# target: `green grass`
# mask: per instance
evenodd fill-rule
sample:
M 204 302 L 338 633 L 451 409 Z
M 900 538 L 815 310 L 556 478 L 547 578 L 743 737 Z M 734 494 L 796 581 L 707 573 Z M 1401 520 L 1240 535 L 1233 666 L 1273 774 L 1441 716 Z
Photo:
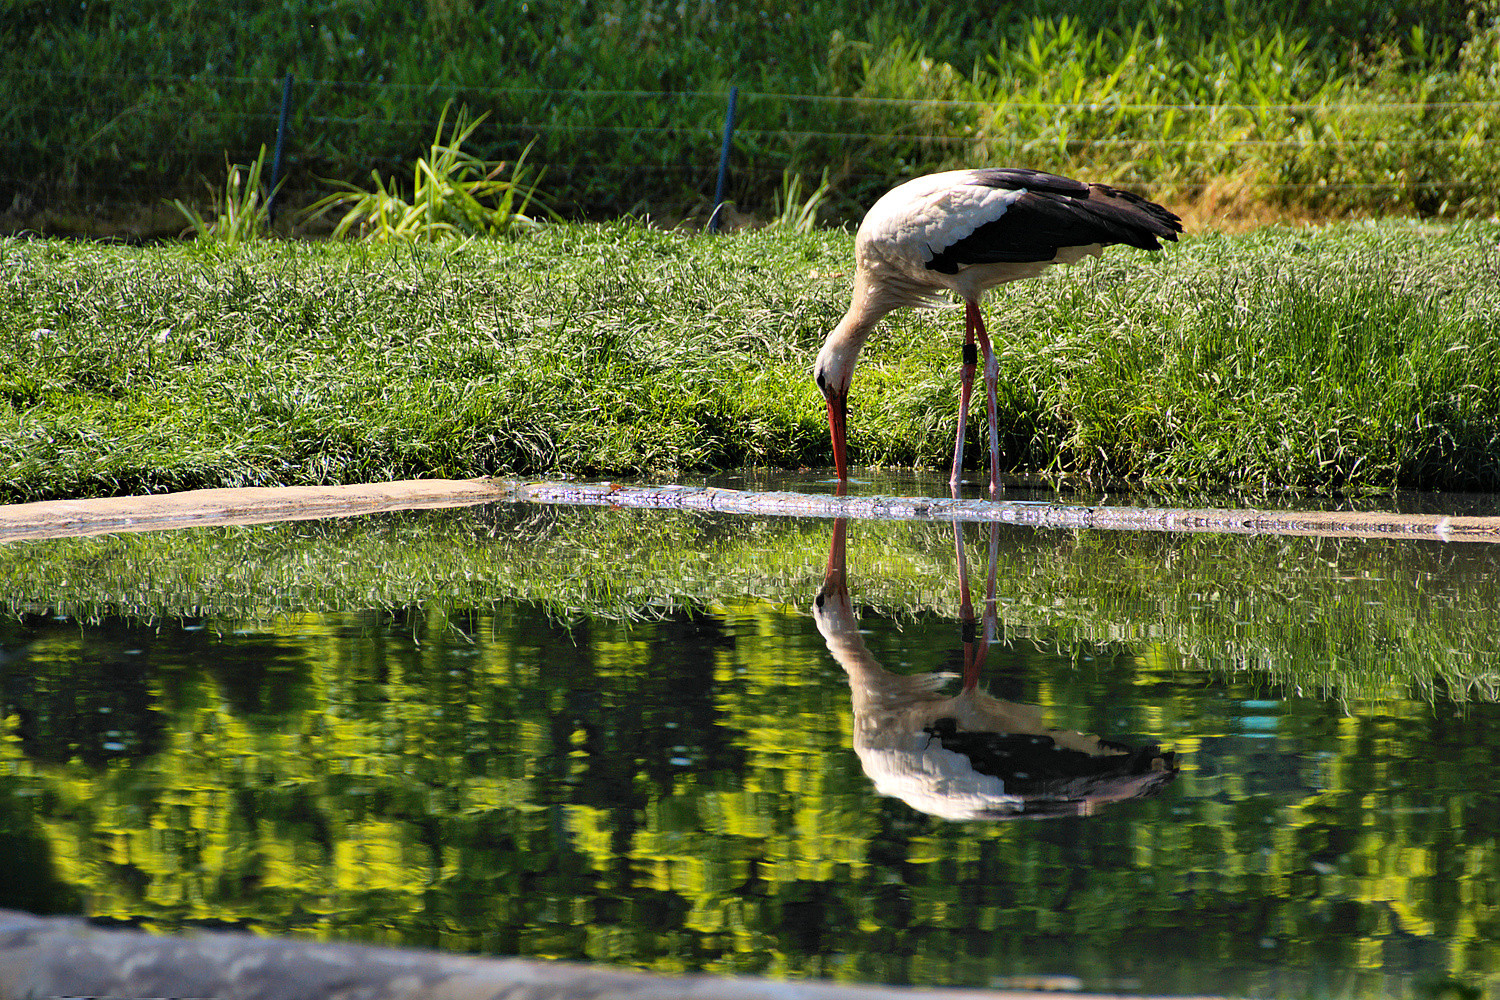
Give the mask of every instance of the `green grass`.
M 814 186 L 826 168 L 833 187 L 824 214 L 849 219 L 897 177 L 952 164 L 1013 163 L 1128 181 L 1183 199 L 1211 191 L 1326 213 L 1397 210 L 1486 216 L 1500 207 L 1493 179 L 1500 171 L 1492 108 L 1461 103 L 1500 100 L 1500 9 L 1493 0 L 1391 5 L 1369 0 L 1220 0 L 1205 3 L 1020 0 L 975 12 L 953 5 L 812 0 L 791 11 L 762 4 L 533 0 L 522 9 L 486 0 L 413 3 L 316 0 L 254 9 L 189 3 L 69 5 L 23 0 L 0 18 L 0 75 L 9 97 L 0 117 L 6 180 L 35 203 L 174 192 L 196 174 L 221 177 L 225 154 L 242 163 L 273 137 L 283 75 L 299 79 L 291 128 L 291 186 L 307 193 L 318 176 L 353 181 L 406 169 L 451 97 L 490 117 L 473 142 L 481 159 L 513 159 L 535 138 L 531 164 L 545 167 L 554 206 L 571 217 L 700 210 L 713 185 L 718 139 L 730 84 L 742 91 L 731 195 L 743 209 L 766 217 L 787 170 Z
M 267 150 L 262 146 L 254 162 L 247 165 L 228 165 L 226 183 L 222 192 L 212 192 L 213 207 L 210 218 L 206 218 L 194 208 L 175 198 L 173 204 L 196 237 L 228 244 L 237 244 L 267 236 L 270 231 L 270 193 L 262 182 Z
M 751 232 L 720 238 L 685 236 L 624 224 L 546 226 L 522 240 L 392 246 L 268 242 L 133 248 L 48 241 L 0 240 L 0 495 L 9 501 L 217 486 L 359 482 L 418 476 L 646 474 L 658 478 L 709 468 L 826 466 L 830 458 L 821 399 L 808 376 L 812 355 L 847 303 L 850 236 L 842 233 Z M 1000 356 L 1005 463 L 1013 471 L 1152 485 L 1180 484 L 1260 492 L 1500 488 L 1500 251 L 1493 223 L 1430 228 L 1397 223 L 1194 238 L 1155 256 L 1114 249 L 1102 259 L 999 290 L 986 303 Z M 960 320 L 951 310 L 893 315 L 867 346 L 852 389 L 851 446 L 855 463 L 941 467 L 951 446 Z M 983 440 L 971 439 L 971 464 L 980 461 Z
M 504 237 L 535 225 L 537 220 L 525 214 L 534 200 L 538 182 L 529 178 L 524 162 L 529 146 L 513 164 L 484 162 L 462 149 L 484 118 L 472 119 L 465 106 L 457 109 L 451 130 L 446 122 L 452 101 L 444 109 L 428 153 L 417 160 L 413 168 L 410 203 L 401 196 L 401 188 L 394 178 L 388 183 L 377 170 L 372 172 L 373 189 L 365 189 L 349 183 L 309 207 L 310 217 L 337 216 L 331 237 L 340 239 L 352 233 L 379 241 L 406 240 L 434 241 L 458 235 Z M 539 215 L 548 214 L 538 200 Z

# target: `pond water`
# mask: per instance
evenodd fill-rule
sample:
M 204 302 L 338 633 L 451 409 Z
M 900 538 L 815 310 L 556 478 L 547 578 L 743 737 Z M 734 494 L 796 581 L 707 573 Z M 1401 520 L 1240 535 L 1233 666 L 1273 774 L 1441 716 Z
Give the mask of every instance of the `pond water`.
M 163 929 L 202 925 L 680 970 L 932 985 L 1025 986 L 1276 997 L 1421 995 L 1447 976 L 1494 994 L 1500 986 L 1500 548 L 1481 544 L 1194 536 L 509 505 L 310 522 L 12 543 L 0 548 L 0 905 Z M 960 773 L 980 745 L 1000 779 Z

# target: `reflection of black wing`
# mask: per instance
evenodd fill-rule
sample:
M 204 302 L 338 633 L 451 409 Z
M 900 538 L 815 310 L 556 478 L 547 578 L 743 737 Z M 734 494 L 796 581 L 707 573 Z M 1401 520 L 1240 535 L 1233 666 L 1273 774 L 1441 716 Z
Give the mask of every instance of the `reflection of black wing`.
M 1085 800 L 1113 798 L 1111 791 L 1117 789 L 1132 798 L 1148 797 L 1162 790 L 1177 774 L 1175 754 L 1151 745 L 1134 750 L 1113 741 L 1100 741 L 1101 748 L 1123 752 L 1096 755 L 1060 746 L 1046 734 L 1015 734 L 981 731 L 959 731 L 955 718 L 940 718 L 922 730 L 947 750 L 965 756 L 975 771 L 1003 780 L 1006 792 L 1027 800 L 1026 813 L 1039 814 L 1076 811 L 1076 804 Z

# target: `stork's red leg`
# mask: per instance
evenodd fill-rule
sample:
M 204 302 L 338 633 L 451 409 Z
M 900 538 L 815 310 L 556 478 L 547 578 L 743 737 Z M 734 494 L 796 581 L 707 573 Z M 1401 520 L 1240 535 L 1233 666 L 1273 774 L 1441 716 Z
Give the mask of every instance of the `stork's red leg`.
M 987 391 L 987 411 L 990 463 L 990 496 L 995 498 L 1001 490 L 998 474 L 999 459 L 998 422 L 998 364 L 977 304 L 970 303 L 969 308 L 973 314 L 974 331 L 985 357 L 985 380 Z
M 950 487 L 956 499 L 962 474 L 964 443 L 973 380 L 977 359 L 975 343 L 976 325 L 979 315 L 977 304 L 966 300 L 966 337 L 960 375 L 960 388 L 957 431 L 950 480 Z

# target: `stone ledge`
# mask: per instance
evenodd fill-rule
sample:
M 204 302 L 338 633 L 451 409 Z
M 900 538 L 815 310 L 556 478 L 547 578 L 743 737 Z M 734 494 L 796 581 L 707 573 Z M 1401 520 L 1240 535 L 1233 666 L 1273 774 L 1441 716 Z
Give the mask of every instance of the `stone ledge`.
M 213 998 L 217 1000 L 1058 1000 L 1057 992 L 903 988 L 702 976 L 670 976 L 584 964 L 452 955 L 429 951 L 260 937 L 243 933 L 206 932 L 174 936 L 95 928 L 77 917 L 38 917 L 14 911 L 0 911 L 0 1000 L 57 997 L 166 998 Z M 1106 995 L 1073 993 L 1065 996 L 1101 1000 Z

